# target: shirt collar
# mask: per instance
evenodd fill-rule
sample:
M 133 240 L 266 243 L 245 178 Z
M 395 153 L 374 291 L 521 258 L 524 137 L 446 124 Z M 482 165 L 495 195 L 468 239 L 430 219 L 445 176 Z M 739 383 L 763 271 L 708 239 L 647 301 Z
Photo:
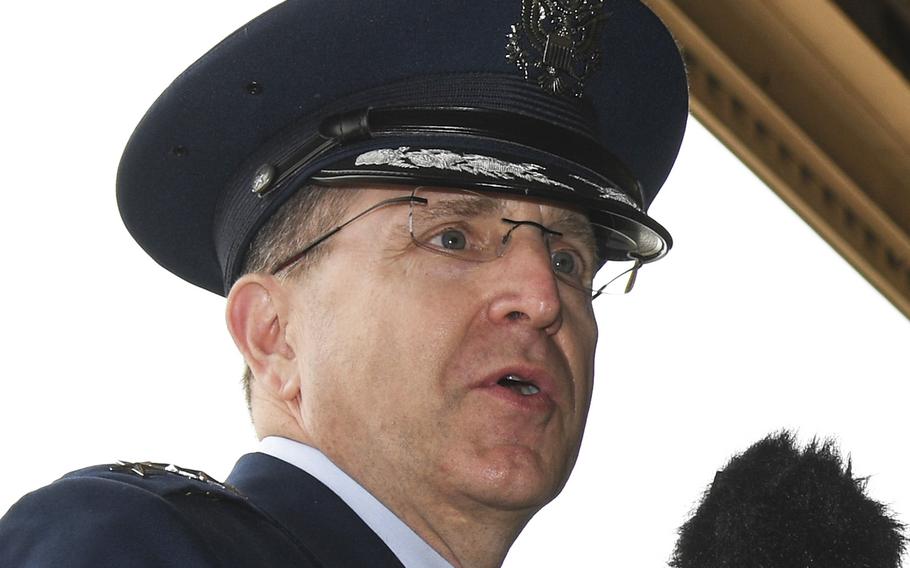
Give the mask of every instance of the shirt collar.
M 406 567 L 437 568 L 453 568 L 450 564 L 392 512 L 357 482 L 334 464 L 319 450 L 296 441 L 280 437 L 270 436 L 261 440 L 258 451 L 286 462 L 306 472 L 318 480 L 340 497 L 379 537 L 393 552 Z

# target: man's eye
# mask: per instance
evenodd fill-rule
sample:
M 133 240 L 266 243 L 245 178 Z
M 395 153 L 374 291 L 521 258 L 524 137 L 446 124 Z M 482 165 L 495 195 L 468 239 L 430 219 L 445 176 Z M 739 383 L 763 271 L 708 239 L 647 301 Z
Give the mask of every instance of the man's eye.
M 459 230 L 450 228 L 443 231 L 434 239 L 435 243 L 442 248 L 448 250 L 464 250 L 467 245 L 467 239 L 465 233 Z
M 564 250 L 559 250 L 552 253 L 551 260 L 552 268 L 556 273 L 570 275 L 576 275 L 581 269 L 581 262 L 572 252 Z

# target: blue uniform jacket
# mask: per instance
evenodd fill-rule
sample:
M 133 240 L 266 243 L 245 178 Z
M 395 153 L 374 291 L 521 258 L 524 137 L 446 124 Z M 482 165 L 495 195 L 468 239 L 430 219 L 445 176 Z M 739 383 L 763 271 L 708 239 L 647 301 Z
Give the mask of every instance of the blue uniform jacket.
M 51 484 L 21 498 L 0 521 L 0 567 L 198 567 L 403 567 L 388 547 L 337 495 L 301 469 L 265 454 L 255 453 L 241 457 L 225 484 L 207 480 L 196 472 L 138 464 L 91 467 L 71 473 Z

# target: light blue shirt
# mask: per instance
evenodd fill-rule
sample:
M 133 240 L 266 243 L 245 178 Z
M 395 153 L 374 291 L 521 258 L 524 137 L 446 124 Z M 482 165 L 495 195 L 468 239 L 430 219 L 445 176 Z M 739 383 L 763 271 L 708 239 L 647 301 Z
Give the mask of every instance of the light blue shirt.
M 271 436 L 263 439 L 260 443 L 258 451 L 286 462 L 306 472 L 321 482 L 342 499 L 379 537 L 392 551 L 406 568 L 453 568 L 450 564 L 392 512 L 364 488 L 334 464 L 320 450 L 286 438 Z

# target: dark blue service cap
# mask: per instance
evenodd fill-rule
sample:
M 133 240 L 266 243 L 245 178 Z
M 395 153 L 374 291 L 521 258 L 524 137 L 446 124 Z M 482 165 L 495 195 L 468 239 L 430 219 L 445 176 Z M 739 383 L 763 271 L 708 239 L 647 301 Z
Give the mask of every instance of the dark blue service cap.
M 269 217 L 297 190 L 312 181 L 383 182 L 459 187 L 546 199 L 583 209 L 593 220 L 621 231 L 635 242 L 627 252 L 648 262 L 664 255 L 671 247 L 670 233 L 645 214 L 676 159 L 687 119 L 688 97 L 685 70 L 677 46 L 659 19 L 637 0 L 289 0 L 258 17 L 221 42 L 178 77 L 149 109 L 127 144 L 118 172 L 117 195 L 121 215 L 134 238 L 160 264 L 193 284 L 224 295 L 239 276 L 251 241 Z

